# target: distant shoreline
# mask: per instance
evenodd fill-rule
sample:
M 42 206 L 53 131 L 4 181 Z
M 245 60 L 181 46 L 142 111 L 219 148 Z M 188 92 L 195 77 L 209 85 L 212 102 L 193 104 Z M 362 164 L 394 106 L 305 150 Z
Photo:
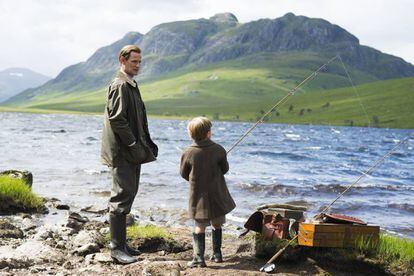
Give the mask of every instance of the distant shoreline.
M 83 111 L 65 110 L 45 109 L 23 108 L 8 107 L 0 105 L 0 112 L 26 113 L 39 114 L 63 114 L 86 115 L 103 115 L 103 112 L 89 112 Z M 155 115 L 149 114 L 148 117 L 152 119 L 177 120 L 183 121 L 188 120 L 195 116 L 176 116 L 172 115 L 167 116 L 161 115 Z M 298 122 L 293 122 L 289 123 L 285 122 L 274 122 L 270 121 L 268 122 L 263 122 L 261 123 L 280 124 L 307 125 L 326 126 L 350 127 L 349 125 L 333 124 L 314 124 L 308 123 L 306 124 Z M 253 123 L 256 121 L 242 120 L 232 120 L 227 118 L 225 119 L 219 119 L 214 121 L 218 121 L 239 122 L 242 123 Z M 370 127 L 373 128 L 396 129 L 405 129 L 410 130 L 414 128 L 383 127 L 380 126 L 376 127 Z M 354 127 L 366 127 L 368 126 L 363 126 L 355 125 Z

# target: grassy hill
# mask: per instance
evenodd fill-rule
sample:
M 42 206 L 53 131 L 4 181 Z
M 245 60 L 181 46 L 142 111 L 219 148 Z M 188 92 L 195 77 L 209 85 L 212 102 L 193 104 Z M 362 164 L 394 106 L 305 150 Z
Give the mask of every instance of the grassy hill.
M 180 117 L 184 118 L 201 115 L 206 115 L 214 119 L 229 120 L 255 120 L 303 79 L 329 59 L 309 53 L 276 54 L 261 54 L 256 56 L 256 62 L 252 64 L 251 58 L 217 63 L 198 68 L 190 67 L 159 78 L 149 80 L 139 85 L 149 114 L 164 117 Z M 323 72 L 304 86 L 270 117 L 269 121 L 280 123 L 288 123 L 372 126 L 404 128 L 414 128 L 414 114 L 411 110 L 414 103 L 414 78 L 408 78 L 379 81 L 357 70 L 349 70 L 354 83 L 368 82 L 353 89 L 339 61 L 335 61 Z M 41 110 L 58 110 L 90 112 L 102 112 L 104 108 L 105 89 L 72 93 L 54 93 L 36 96 L 31 102 L 13 107 L 18 108 L 27 108 Z M 329 89 L 334 87 L 345 87 L 337 89 Z

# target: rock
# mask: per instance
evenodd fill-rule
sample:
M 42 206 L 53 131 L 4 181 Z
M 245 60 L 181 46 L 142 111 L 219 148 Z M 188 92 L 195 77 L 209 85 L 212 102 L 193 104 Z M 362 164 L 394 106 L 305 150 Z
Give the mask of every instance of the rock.
M 69 218 L 66 224 L 64 225 L 67 227 L 74 229 L 75 231 L 79 231 L 81 228 L 83 224 L 83 223 L 80 222 L 76 220 Z
M 100 234 L 105 236 L 105 235 L 109 234 L 109 227 L 107 227 L 99 229 L 99 232 Z
M 106 275 L 109 273 L 99 264 L 95 264 L 97 265 L 92 265 L 85 267 L 81 268 L 78 270 L 79 274 L 84 275 Z M 122 274 L 118 274 L 121 275 L 126 275 L 127 272 L 123 272 Z
M 38 266 L 32 266 L 29 271 L 32 273 L 39 273 L 47 271 L 47 268 L 42 266 L 36 265 Z
M 21 226 L 23 231 L 26 232 L 27 232 L 36 228 L 37 226 L 34 222 L 34 220 L 30 218 L 25 218 L 22 220 L 22 224 Z
M 56 244 L 56 248 L 62 249 L 66 249 L 67 245 L 67 242 L 62 240 L 60 242 L 59 240 Z
M 60 199 L 52 197 L 51 198 L 47 197 L 44 197 L 45 202 L 48 203 L 60 202 Z
M 112 263 L 113 261 L 109 253 L 96 253 L 94 257 L 94 259 L 96 262 L 105 263 Z
M 85 263 L 88 265 L 96 263 L 108 264 L 113 262 L 112 258 L 111 258 L 109 253 L 93 253 L 95 254 L 90 254 L 85 257 Z
M 154 261 L 144 266 L 144 267 L 142 271 L 142 275 L 175 275 L 179 276 L 182 269 L 179 263 L 174 261 Z
M 87 255 L 85 257 L 85 263 L 86 265 L 90 265 L 94 263 L 94 259 L 95 253 Z
M 33 239 L 39 241 L 46 240 L 50 238 L 53 238 L 53 231 L 50 229 L 44 226 L 40 228 L 36 234 Z
M 129 213 L 126 217 L 126 224 L 127 226 L 131 226 L 135 224 L 135 216 L 133 214 Z
M 45 214 L 49 214 L 49 209 L 45 206 L 41 206 L 39 211 L 38 212 L 45 215 Z
M 58 235 L 61 240 L 69 240 L 69 236 L 73 235 L 73 234 L 77 233 L 77 230 L 74 229 L 69 227 L 64 227 L 64 226 L 62 227 L 58 227 L 56 230 L 56 235 Z
M 30 266 L 34 264 L 51 263 L 55 263 L 63 261 L 64 256 L 61 252 L 45 244 L 41 241 L 30 240 L 25 243 L 19 246 L 15 249 L 9 246 L 0 247 L 0 268 L 7 266 L 11 268 L 24 268 Z
M 95 253 L 100 251 L 100 248 L 98 244 L 94 243 L 89 243 L 77 248 L 75 248 L 75 249 L 72 253 L 76 255 L 83 256 L 89 255 L 90 254 Z
M 90 220 L 86 217 L 79 214 L 75 212 L 70 212 L 68 218 L 67 223 L 64 225 L 77 231 L 79 231 L 85 223 L 89 221 Z
M 71 262 L 70 260 L 66 261 L 62 266 L 64 268 L 69 270 L 74 268 L 74 266 Z
M 55 208 L 59 210 L 68 210 L 70 209 L 69 205 L 63 204 L 56 204 Z
M 20 268 L 25 268 L 29 267 L 33 264 L 33 260 L 23 257 L 22 256 L 16 257 L 14 253 L 15 250 L 12 247 L 8 246 L 3 246 L 5 247 L 0 247 L 0 269 L 2 269 L 8 267 L 9 269 Z
M 91 205 L 91 206 L 86 207 L 81 209 L 81 211 L 90 213 L 99 214 L 104 214 L 108 212 L 108 208 L 99 208 L 96 206 Z
M 0 238 L 9 238 L 18 239 L 23 238 L 23 231 L 19 228 L 15 226 L 6 220 L 0 220 Z
M 69 219 L 73 219 L 79 222 L 84 223 L 89 221 L 88 217 L 82 216 L 79 214 L 75 212 L 70 212 L 69 215 Z
M 30 214 L 24 213 L 17 213 L 19 214 L 15 214 L 23 219 L 32 219 L 32 216 Z
M 98 231 L 94 230 L 90 231 L 82 230 L 72 239 L 72 245 L 74 248 L 81 247 L 87 244 L 91 244 L 103 245 L 103 237 Z
M 30 187 L 32 187 L 33 181 L 33 176 L 31 172 L 24 170 L 26 171 L 12 170 L 5 170 L 7 171 L 0 172 L 0 175 L 7 175 L 13 178 L 22 179 L 25 183 L 27 185 Z
M 107 226 L 104 222 L 96 221 L 88 221 L 90 222 L 86 222 L 82 227 L 83 230 L 98 230 L 98 231 L 103 228 L 106 228 Z
M 24 228 L 23 229 L 24 232 L 28 232 L 35 229 L 37 226 L 33 224 L 31 225 L 30 225 Z

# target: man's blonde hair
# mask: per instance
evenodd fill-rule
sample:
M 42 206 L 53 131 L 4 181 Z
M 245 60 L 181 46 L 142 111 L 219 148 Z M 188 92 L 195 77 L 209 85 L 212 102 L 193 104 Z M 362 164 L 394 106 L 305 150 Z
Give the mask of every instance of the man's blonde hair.
M 191 120 L 188 124 L 187 129 L 190 135 L 193 140 L 198 141 L 206 139 L 207 137 L 208 132 L 211 131 L 212 124 L 210 120 L 208 118 L 204 117 L 196 117 Z
M 136 52 L 140 54 L 141 53 L 141 49 L 138 46 L 134 45 L 126 45 L 120 50 L 119 55 L 119 60 L 123 57 L 127 60 L 129 59 L 131 52 Z

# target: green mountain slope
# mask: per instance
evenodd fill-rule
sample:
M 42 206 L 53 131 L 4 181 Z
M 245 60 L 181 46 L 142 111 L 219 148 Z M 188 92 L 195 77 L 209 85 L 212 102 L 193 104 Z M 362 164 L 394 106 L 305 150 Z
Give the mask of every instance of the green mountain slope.
M 265 71 L 271 68 L 272 73 L 267 73 L 267 84 L 263 84 L 263 90 L 268 91 L 267 86 L 273 87 L 275 81 L 271 78 L 276 78 L 287 83 L 299 81 L 305 71 L 314 67 L 316 58 L 318 63 L 335 55 L 340 54 L 345 64 L 360 76 L 353 78 L 357 84 L 373 81 L 414 76 L 414 66 L 400 58 L 383 53 L 377 50 L 360 44 L 358 38 L 339 26 L 322 19 L 296 15 L 289 13 L 276 19 L 261 19 L 241 24 L 232 13 L 216 14 L 208 19 L 197 19 L 165 23 L 153 27 L 148 33 L 130 32 L 118 41 L 99 49 L 85 61 L 65 68 L 56 78 L 39 87 L 26 90 L 4 103 L 11 106 L 23 104 L 35 104 L 40 96 L 53 97 L 57 93 L 66 97 L 75 92 L 82 98 L 86 95 L 80 95 L 86 91 L 102 89 L 108 84 L 119 67 L 117 56 L 121 46 L 128 44 L 137 44 L 142 50 L 143 56 L 142 71 L 138 77 L 140 82 L 156 78 L 165 78 L 203 68 L 214 68 L 241 67 L 253 69 L 258 68 Z M 342 82 L 335 86 L 342 77 L 343 71 L 337 70 L 337 77 L 334 70 L 319 88 L 341 87 Z M 199 93 L 203 94 L 205 87 L 200 87 Z M 222 83 L 219 78 L 214 84 Z M 227 88 L 219 85 L 216 89 Z M 232 85 L 228 84 L 236 89 L 237 83 Z M 254 85 L 250 84 L 252 90 Z
M 194 116 L 205 115 L 215 119 L 230 120 L 255 120 L 303 79 L 328 60 L 329 58 L 316 54 L 299 52 L 286 54 L 261 54 L 254 57 L 213 64 L 198 68 L 191 67 L 156 79 L 152 79 L 140 84 L 141 91 L 149 114 L 164 117 L 180 117 L 185 118 Z M 341 63 L 335 61 L 313 80 L 305 85 L 270 117 L 269 121 L 280 123 L 288 123 L 372 126 L 406 128 L 414 128 L 414 114 L 411 110 L 414 103 L 414 78 L 406 78 L 372 82 L 357 86 L 355 90 L 351 87 L 348 79 Z M 103 112 L 106 90 L 100 89 L 78 93 L 57 93 L 36 96 L 33 102 L 18 105 L 21 108 L 25 108 L 93 112 Z M 357 83 L 363 81 L 375 81 L 371 77 L 358 70 L 348 68 L 353 81 Z M 346 87 L 338 89 L 330 89 L 335 87 Z M 257 63 L 249 63 L 253 59 Z

